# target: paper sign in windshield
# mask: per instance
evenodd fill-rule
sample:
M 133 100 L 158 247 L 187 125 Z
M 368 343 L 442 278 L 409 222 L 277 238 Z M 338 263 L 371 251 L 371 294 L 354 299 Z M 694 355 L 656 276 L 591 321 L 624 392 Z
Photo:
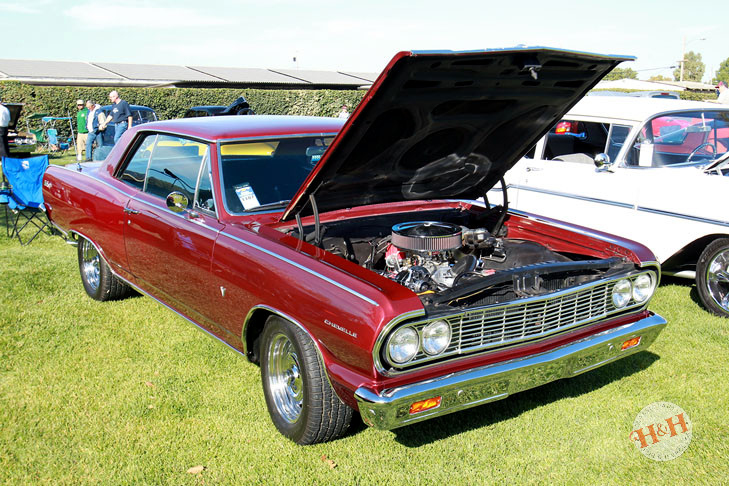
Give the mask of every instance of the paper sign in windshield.
M 235 191 L 245 210 L 250 210 L 260 206 L 260 204 L 251 186 L 247 182 L 239 185 L 234 186 Z

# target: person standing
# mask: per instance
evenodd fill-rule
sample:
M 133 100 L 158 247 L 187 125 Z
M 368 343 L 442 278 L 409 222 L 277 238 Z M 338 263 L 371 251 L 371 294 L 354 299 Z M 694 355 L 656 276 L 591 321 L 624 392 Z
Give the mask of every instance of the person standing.
M 719 92 L 717 102 L 724 104 L 729 104 L 729 89 L 724 81 L 719 81 L 717 88 Z
M 112 103 L 112 108 L 111 112 L 106 119 L 104 125 L 107 125 L 110 121 L 114 126 L 115 130 L 114 137 L 114 146 L 127 129 L 131 128 L 133 117 L 128 103 L 120 98 L 118 92 L 114 90 L 109 94 L 109 98 Z
M 87 144 L 88 131 L 87 126 L 87 117 L 89 110 L 84 105 L 83 100 L 79 99 L 77 102 L 77 138 L 76 149 L 77 161 L 82 161 L 82 151 L 84 151 Z
M 346 105 L 342 105 L 341 108 L 340 112 L 339 112 L 337 117 L 341 119 L 346 119 L 348 118 L 350 114 L 349 115 L 348 109 Z
M 8 142 L 8 127 L 10 123 L 10 118 L 11 118 L 9 109 L 2 104 L 2 100 L 0 97 L 0 157 L 10 157 L 10 152 Z
M 100 108 L 102 107 L 91 100 L 86 101 L 86 107 L 88 110 L 87 123 L 88 137 L 86 141 L 86 154 L 85 161 L 92 161 L 93 146 L 95 140 L 96 141 L 98 146 L 103 145 L 102 140 L 102 127 L 106 118 Z

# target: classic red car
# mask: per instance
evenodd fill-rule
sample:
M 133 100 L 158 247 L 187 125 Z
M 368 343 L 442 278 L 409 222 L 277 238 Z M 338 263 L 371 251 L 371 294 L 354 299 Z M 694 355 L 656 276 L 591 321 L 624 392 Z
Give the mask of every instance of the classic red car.
M 598 80 L 624 58 L 554 50 L 518 49 L 492 51 L 400 53 L 392 60 L 349 120 L 280 116 L 216 117 L 148 123 L 127 131 L 104 163 L 49 168 L 43 183 L 49 219 L 69 240 L 77 242 L 82 283 L 90 297 L 101 301 L 122 298 L 134 289 L 153 298 L 260 365 L 265 399 L 273 422 L 283 434 L 301 445 L 334 439 L 345 431 L 356 409 L 368 426 L 390 429 L 492 401 L 557 379 L 571 377 L 647 348 L 667 323 L 646 308 L 660 277 L 654 255 L 641 244 L 559 222 L 508 211 L 506 204 L 476 203 L 503 175 Z

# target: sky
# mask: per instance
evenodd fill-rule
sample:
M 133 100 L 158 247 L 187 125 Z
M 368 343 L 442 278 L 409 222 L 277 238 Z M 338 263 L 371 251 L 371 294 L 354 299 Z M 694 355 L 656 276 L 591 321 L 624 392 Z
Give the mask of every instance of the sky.
M 692 13 L 691 3 L 674 1 L 632 0 L 591 1 L 520 1 L 460 0 L 455 2 L 426 0 L 405 2 L 372 0 L 365 2 L 314 0 L 301 1 L 285 0 L 252 1 L 248 0 L 127 0 L 123 2 L 88 0 L 0 0 L 0 58 L 292 69 L 305 69 L 379 73 L 396 52 L 403 50 L 468 50 L 523 45 L 556 47 L 590 52 L 636 56 L 638 60 L 621 65 L 636 70 L 641 80 L 658 74 L 670 77 L 686 43 L 686 50 L 700 53 L 706 66 L 704 79 L 709 82 L 722 61 L 729 58 L 729 31 L 724 24 L 729 17 L 729 4 L 703 4 Z

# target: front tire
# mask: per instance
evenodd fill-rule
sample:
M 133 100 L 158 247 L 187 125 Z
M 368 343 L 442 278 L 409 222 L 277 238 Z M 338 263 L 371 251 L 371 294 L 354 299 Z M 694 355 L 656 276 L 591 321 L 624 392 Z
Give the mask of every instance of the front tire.
M 347 430 L 352 417 L 352 409 L 340 401 L 330 384 L 313 342 L 305 332 L 291 323 L 277 316 L 270 316 L 267 321 L 261 339 L 261 375 L 264 394 L 269 413 L 274 424 L 283 435 L 300 445 L 305 445 L 329 441 L 339 437 Z
M 92 299 L 100 301 L 117 300 L 124 298 L 131 294 L 131 288 L 120 279 L 113 274 L 103 258 L 102 258 L 97 249 L 90 241 L 82 237 L 79 237 L 78 248 L 78 261 L 81 278 L 85 291 Z
M 696 276 L 697 291 L 703 304 L 710 312 L 723 317 L 729 317 L 729 238 L 716 239 L 704 249 L 697 263 Z

